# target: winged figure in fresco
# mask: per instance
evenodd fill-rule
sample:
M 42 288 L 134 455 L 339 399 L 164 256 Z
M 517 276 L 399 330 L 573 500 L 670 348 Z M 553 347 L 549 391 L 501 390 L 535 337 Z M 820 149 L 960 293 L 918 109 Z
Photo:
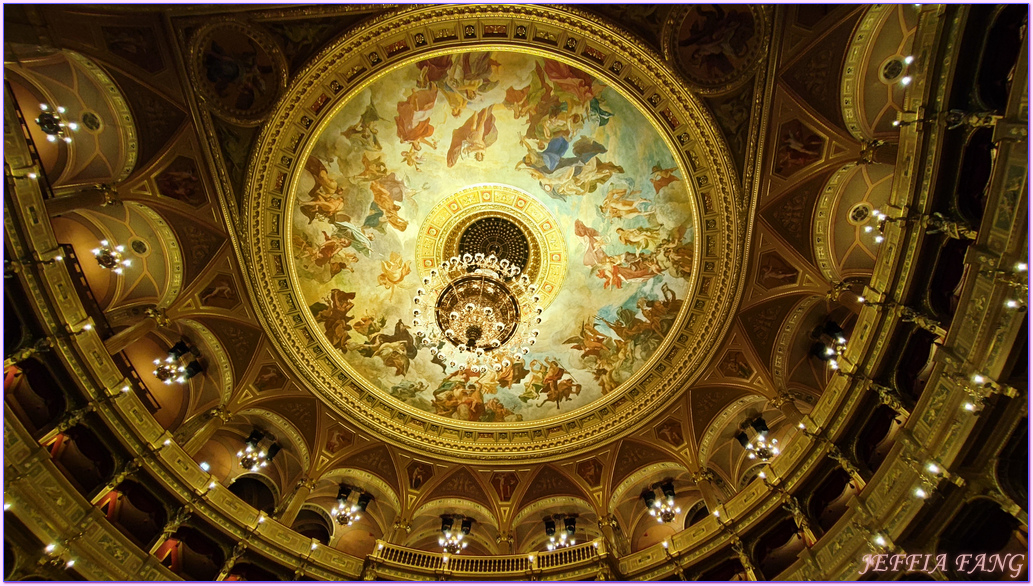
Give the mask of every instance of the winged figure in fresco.
M 691 274 L 693 257 L 693 249 L 691 244 L 683 242 L 684 236 L 687 230 L 687 223 L 682 225 L 670 232 L 667 238 L 657 246 L 653 253 L 653 257 L 658 265 L 665 271 L 676 277 L 687 278 Z
M 399 384 L 392 386 L 390 390 L 391 394 L 400 400 L 407 402 L 416 399 L 418 394 L 428 389 L 427 383 L 423 381 L 402 380 Z
M 324 219 L 328 221 L 332 221 L 338 217 L 345 205 L 345 201 L 343 197 L 337 197 L 326 195 L 320 190 L 312 193 L 312 199 L 299 204 L 300 211 L 304 216 L 308 218 L 310 224 L 317 219 Z
M 678 177 L 673 174 L 677 169 L 676 167 L 667 169 L 656 163 L 652 168 L 650 180 L 654 187 L 655 192 L 659 193 L 662 188 L 676 181 L 681 181 Z
M 504 422 L 522 421 L 522 415 L 514 413 L 504 405 L 497 398 L 493 398 L 484 404 L 485 411 L 479 420 L 484 421 Z
M 377 136 L 378 132 L 373 123 L 383 119 L 377 111 L 373 101 L 372 92 L 370 96 L 370 101 L 367 107 L 356 124 L 345 129 L 339 134 L 352 141 L 356 141 L 367 150 L 381 151 L 382 147 Z
M 408 260 L 403 262 L 401 255 L 393 250 L 388 261 L 381 261 L 382 272 L 378 277 L 378 284 L 390 291 L 389 301 L 393 299 L 393 294 L 397 286 L 401 284 L 405 278 L 411 271 L 411 264 Z
M 316 322 L 322 324 L 327 338 L 331 345 L 343 352 L 348 350 L 347 344 L 350 337 L 349 331 L 353 330 L 349 322 L 354 318 L 349 313 L 354 307 L 355 293 L 333 288 L 325 301 L 313 304 L 310 308 Z
M 417 348 L 407 326 L 399 319 L 395 325 L 394 332 L 390 334 L 379 332 L 372 335 L 365 343 L 354 348 L 359 354 L 365 357 L 380 357 L 385 366 L 395 368 L 395 374 L 400 376 L 406 374 L 412 361 L 417 356 Z
M 443 55 L 434 58 L 418 61 L 415 66 L 419 69 L 419 75 L 417 81 L 417 87 L 424 89 L 430 88 L 432 84 L 436 85 L 442 82 L 447 75 L 452 65 L 452 55 Z
M 451 144 L 447 156 L 447 165 L 451 168 L 462 155 L 473 155 L 477 161 L 483 161 L 485 156 L 485 150 L 496 142 L 498 134 L 495 124 L 495 118 L 492 113 L 493 105 L 476 112 L 460 127 L 453 131 Z
M 576 350 L 580 350 L 582 357 L 594 356 L 598 357 L 602 352 L 606 350 L 606 342 L 609 338 L 599 332 L 592 321 L 587 321 L 582 323 L 581 328 L 577 335 L 571 337 L 564 341 L 563 344 L 572 344 L 572 348 Z
M 324 195 L 339 195 L 343 194 L 343 188 L 339 185 L 337 180 L 330 176 L 329 172 L 325 164 L 318 158 L 314 156 L 309 156 L 305 164 L 305 170 L 309 172 L 315 179 L 315 183 L 308 195 L 313 196 L 319 191 Z
M 676 294 L 665 282 L 660 288 L 664 299 L 649 299 L 643 296 L 637 300 L 636 305 L 648 324 L 650 329 L 661 339 L 666 335 L 673 325 L 682 306 L 683 300 L 677 299 Z
M 383 161 L 380 154 L 376 154 L 372 158 L 368 156 L 368 153 L 363 153 L 362 158 L 363 170 L 355 176 L 366 181 L 375 181 L 383 177 L 387 174 L 387 166 Z
M 643 198 L 631 199 L 636 195 L 641 194 L 639 190 L 629 191 L 629 188 L 616 188 L 611 185 L 599 209 L 602 215 L 610 220 L 623 220 L 641 216 L 647 216 L 654 213 L 653 209 L 647 210 L 642 209 L 653 203 L 649 200 Z

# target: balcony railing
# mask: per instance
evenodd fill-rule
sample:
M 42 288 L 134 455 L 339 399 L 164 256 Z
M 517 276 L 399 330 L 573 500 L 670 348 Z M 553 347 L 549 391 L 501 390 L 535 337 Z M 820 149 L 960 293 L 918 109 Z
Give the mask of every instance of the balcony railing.
M 509 579 L 574 571 L 581 569 L 583 574 L 593 573 L 607 565 L 608 554 L 602 541 L 596 540 L 560 550 L 509 555 L 489 556 L 450 555 L 407 548 L 379 540 L 370 560 L 380 565 L 396 567 L 411 575 L 428 577 L 446 575 L 482 578 L 490 576 L 500 579 Z

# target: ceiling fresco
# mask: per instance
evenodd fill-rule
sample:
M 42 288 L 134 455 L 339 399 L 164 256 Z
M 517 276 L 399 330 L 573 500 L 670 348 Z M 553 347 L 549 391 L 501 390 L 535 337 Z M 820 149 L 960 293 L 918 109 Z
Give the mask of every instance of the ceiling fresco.
M 612 392 L 643 369 L 680 317 L 693 271 L 696 216 L 689 187 L 669 147 L 647 118 L 616 90 L 580 69 L 556 60 L 513 51 L 469 51 L 424 59 L 401 65 L 345 99 L 314 140 L 293 196 L 290 257 L 300 290 L 327 347 L 354 372 L 408 406 L 448 418 L 484 422 L 527 421 L 569 412 Z M 541 283 L 544 310 L 537 345 L 501 372 L 474 373 L 462 366 L 451 367 L 417 344 L 412 326 L 412 301 L 427 269 L 445 259 L 448 242 L 420 242 L 455 238 L 473 217 L 499 216 L 526 226 L 532 249 L 540 249 L 542 260 L 527 267 Z

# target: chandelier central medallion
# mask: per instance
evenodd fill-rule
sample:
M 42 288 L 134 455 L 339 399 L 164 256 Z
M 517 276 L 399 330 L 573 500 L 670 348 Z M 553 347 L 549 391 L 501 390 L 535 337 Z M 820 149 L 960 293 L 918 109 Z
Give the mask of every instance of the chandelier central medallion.
M 538 202 L 514 189 L 488 185 L 466 189 L 447 199 L 432 212 L 416 249 L 428 255 L 420 258 L 421 284 L 413 300 L 413 328 L 417 342 L 450 368 L 463 367 L 476 373 L 489 370 L 501 371 L 528 354 L 537 340 L 544 310 L 542 290 L 555 291 L 562 276 L 561 263 L 566 252 L 557 246 L 563 240 L 549 238 L 556 229 L 556 223 Z

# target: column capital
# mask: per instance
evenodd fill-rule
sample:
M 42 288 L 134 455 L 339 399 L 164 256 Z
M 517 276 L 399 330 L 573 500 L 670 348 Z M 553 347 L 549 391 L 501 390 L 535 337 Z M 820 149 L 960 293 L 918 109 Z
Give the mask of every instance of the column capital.
M 692 477 L 693 481 L 697 484 L 704 482 L 713 482 L 715 479 L 715 474 L 710 470 L 705 468 L 698 471 L 692 473 Z
M 771 399 L 770 403 L 777 408 L 781 409 L 784 405 L 793 403 L 795 399 L 788 391 L 783 389 L 778 391 L 778 393 L 775 398 Z
M 144 312 L 147 316 L 152 318 L 156 321 L 158 326 L 163 327 L 167 327 L 171 325 L 172 319 L 166 315 L 167 308 L 147 308 Z

